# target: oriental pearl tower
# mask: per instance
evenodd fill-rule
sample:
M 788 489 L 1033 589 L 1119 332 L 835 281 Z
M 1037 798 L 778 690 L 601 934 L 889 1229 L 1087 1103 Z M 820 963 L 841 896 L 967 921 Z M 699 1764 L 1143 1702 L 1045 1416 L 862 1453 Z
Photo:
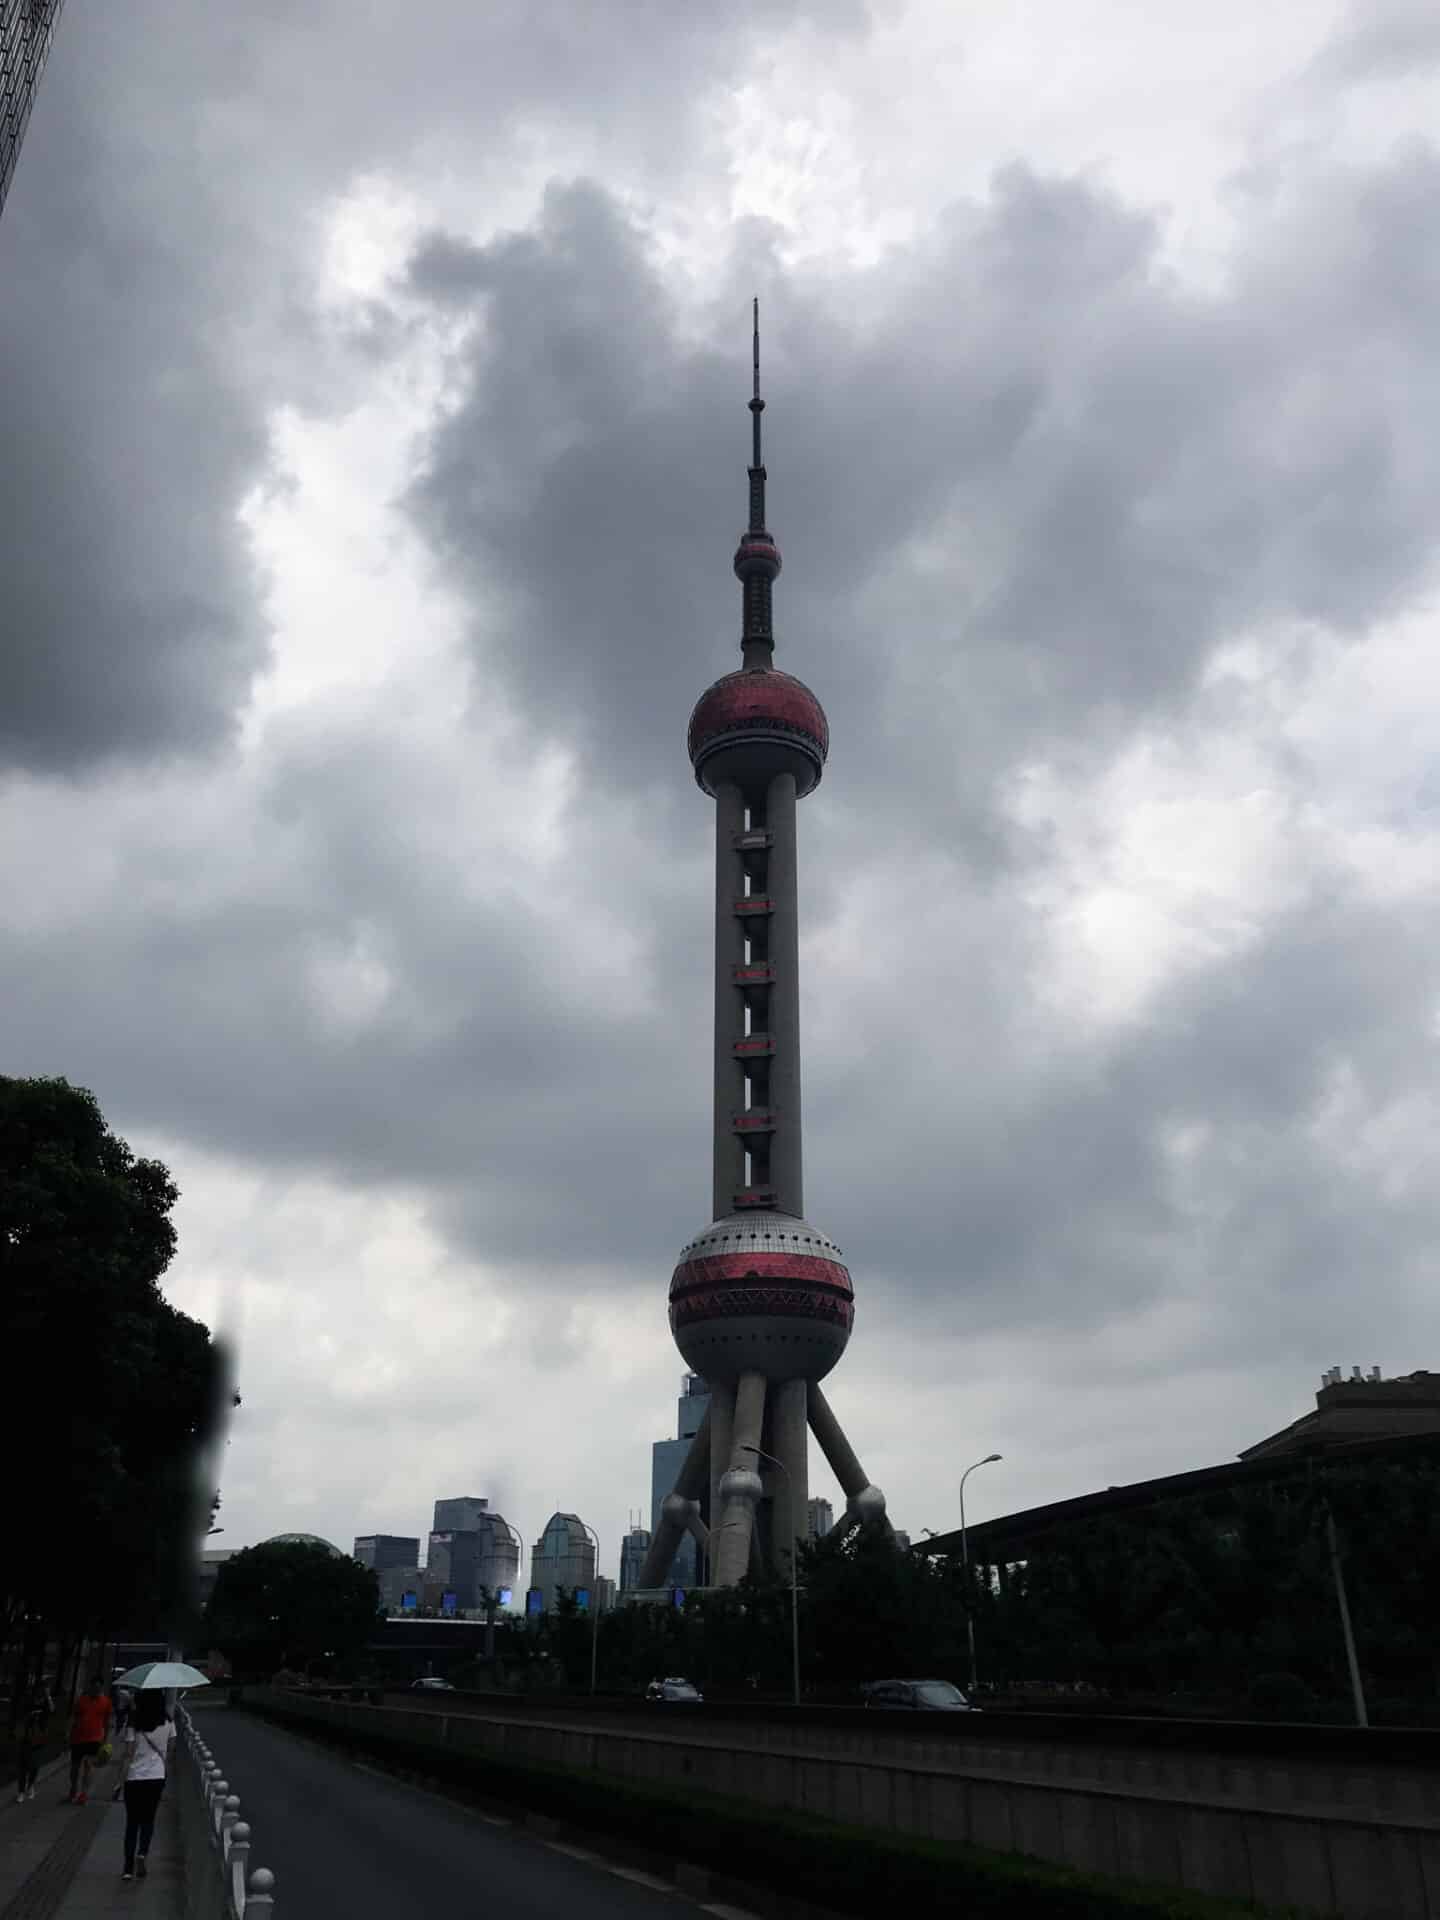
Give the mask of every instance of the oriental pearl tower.
M 853 1289 L 839 1246 L 804 1218 L 799 1010 L 796 806 L 821 780 L 829 745 L 827 716 L 806 685 L 773 665 L 772 587 L 781 570 L 781 554 L 766 524 L 757 300 L 754 307 L 752 429 L 748 522 L 732 562 L 742 589 L 742 664 L 704 692 L 689 718 L 688 749 L 697 784 L 716 803 L 713 1218 L 682 1250 L 668 1293 L 670 1325 L 684 1362 L 710 1385 L 710 1407 L 663 1509 L 641 1576 L 642 1587 L 662 1585 L 686 1530 L 708 1560 L 712 1585 L 733 1586 L 748 1572 L 781 1574 L 807 1531 L 807 1429 L 814 1433 L 847 1499 L 843 1526 L 887 1526 L 884 1495 L 870 1483 L 819 1386 L 846 1349 L 853 1322 Z

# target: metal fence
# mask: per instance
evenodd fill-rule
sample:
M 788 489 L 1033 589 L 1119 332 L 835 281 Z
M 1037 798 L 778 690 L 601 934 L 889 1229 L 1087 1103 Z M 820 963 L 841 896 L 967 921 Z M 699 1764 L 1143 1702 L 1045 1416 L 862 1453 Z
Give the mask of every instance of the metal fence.
M 251 1834 L 249 1825 L 240 1818 L 241 1805 L 186 1709 L 179 1705 L 175 1718 L 182 1751 L 176 1768 L 184 1842 L 189 1920 L 275 1920 L 274 1874 L 261 1866 L 250 1870 Z

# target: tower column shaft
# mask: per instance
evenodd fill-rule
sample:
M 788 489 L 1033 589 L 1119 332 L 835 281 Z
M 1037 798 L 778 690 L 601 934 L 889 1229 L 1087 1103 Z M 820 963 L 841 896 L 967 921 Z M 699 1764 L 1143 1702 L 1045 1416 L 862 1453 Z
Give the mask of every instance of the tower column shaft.
M 734 1052 L 735 1041 L 743 1036 L 743 1003 L 733 972 L 744 960 L 744 930 L 733 906 L 744 890 L 744 867 L 735 842 L 744 825 L 744 799 L 739 786 L 723 782 L 716 791 L 713 1183 L 713 1218 L 720 1219 L 732 1210 L 735 1195 L 744 1185 L 744 1139 L 733 1130 L 733 1115 L 743 1104 L 743 1069 Z
M 797 1552 L 800 1544 L 807 1538 L 808 1482 L 808 1403 L 807 1382 L 802 1378 L 785 1381 L 772 1395 L 771 1412 L 772 1448 L 787 1472 L 775 1474 L 773 1536 L 773 1548 L 778 1575 L 788 1572 L 788 1556 Z
M 845 1436 L 819 1385 L 812 1382 L 809 1388 L 809 1424 L 848 1501 L 859 1494 L 869 1483 L 856 1455 Z
M 755 1516 L 755 1500 L 752 1494 L 729 1497 L 711 1535 L 715 1585 L 734 1586 L 739 1582 L 749 1564 Z M 731 1470 L 742 1470 L 758 1483 L 760 1460 L 746 1448 L 761 1445 L 765 1409 L 766 1383 L 764 1375 L 754 1370 L 741 1375 L 736 1392 Z
M 799 941 L 796 812 L 797 799 L 795 775 L 785 772 L 770 780 L 766 796 L 766 823 L 771 836 L 767 888 L 773 906 L 770 921 L 770 950 L 776 978 L 770 992 L 770 1028 L 775 1041 L 770 1077 L 770 1103 L 775 1122 L 770 1151 L 770 1172 L 777 1210 L 799 1217 L 804 1216 L 799 1007 Z
M 714 1532 L 722 1518 L 719 1488 L 720 1482 L 731 1463 L 734 1437 L 735 1389 L 725 1383 L 715 1382 L 711 1384 L 711 1396 L 708 1416 L 710 1425 L 710 1495 L 709 1510 L 712 1528 L 710 1583 L 715 1583 Z
M 666 1581 L 682 1538 L 686 1531 L 693 1532 L 699 1546 L 704 1547 L 703 1521 L 698 1532 L 692 1521 L 698 1521 L 698 1503 L 705 1484 L 711 1446 L 710 1414 L 708 1410 L 692 1441 L 674 1486 L 674 1493 L 694 1506 L 694 1511 L 682 1519 L 666 1511 L 663 1503 L 659 1525 L 646 1556 L 639 1583 L 643 1587 L 659 1587 Z

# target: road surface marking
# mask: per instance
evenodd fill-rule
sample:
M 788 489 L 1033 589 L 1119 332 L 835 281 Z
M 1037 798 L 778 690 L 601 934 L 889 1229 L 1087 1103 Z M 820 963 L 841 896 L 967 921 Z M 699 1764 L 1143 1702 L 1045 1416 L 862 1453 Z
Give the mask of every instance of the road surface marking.
M 477 1817 L 485 1823 L 498 1827 L 510 1827 L 513 1823 L 509 1818 L 479 1813 Z
M 758 1920 L 756 1916 L 746 1910 L 730 1905 L 722 1904 L 702 1904 L 702 1911 L 716 1916 L 718 1920 Z
M 553 1841 L 542 1842 L 548 1849 L 589 1864 L 597 1863 L 600 1857 L 595 1851 Z
M 607 1870 L 615 1876 L 650 1889 L 672 1894 L 676 1891 L 673 1883 L 655 1875 L 639 1870 L 622 1866 L 610 1865 Z

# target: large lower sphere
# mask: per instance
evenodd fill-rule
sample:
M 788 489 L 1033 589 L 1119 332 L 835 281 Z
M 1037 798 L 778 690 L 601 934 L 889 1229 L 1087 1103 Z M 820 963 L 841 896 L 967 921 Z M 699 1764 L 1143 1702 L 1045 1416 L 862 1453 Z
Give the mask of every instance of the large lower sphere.
M 690 1369 L 717 1383 L 734 1384 L 744 1372 L 758 1372 L 774 1383 L 800 1378 L 816 1382 L 829 1373 L 846 1349 L 853 1322 L 853 1288 L 838 1246 L 798 1216 L 769 1211 L 728 1216 L 709 1225 L 683 1249 L 670 1285 L 670 1323 L 679 1351 Z

